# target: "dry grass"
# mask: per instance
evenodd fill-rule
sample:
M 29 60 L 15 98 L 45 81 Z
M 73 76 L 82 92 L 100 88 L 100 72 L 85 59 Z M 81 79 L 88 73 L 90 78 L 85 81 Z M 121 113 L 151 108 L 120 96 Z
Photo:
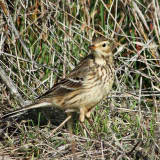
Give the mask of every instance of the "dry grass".
M 70 135 L 64 127 L 57 128 L 65 118 L 65 115 L 60 115 L 49 110 L 35 112 L 25 116 L 8 124 L 1 123 L 0 144 L 0 158 L 11 159 L 72 159 L 76 157 L 76 159 L 146 159 L 159 159 L 160 155 L 160 59 L 160 54 L 159 50 L 160 40 L 160 2 L 156 0 L 111 0 L 106 2 L 102 0 L 75 1 L 37 0 L 33 1 L 21 0 L 10 0 L 6 1 L 0 1 L 0 87 L 1 115 L 26 104 L 43 93 L 55 83 L 59 78 L 64 77 L 79 62 L 80 58 L 88 54 L 88 46 L 94 36 L 104 35 L 109 38 L 115 41 L 119 44 L 114 55 L 116 66 L 116 78 L 113 90 L 109 97 L 96 107 L 92 117 L 94 121 L 93 126 L 85 122 L 86 130 L 78 123 L 75 114 L 74 132 L 74 136 L 76 143 L 76 153 L 73 155 L 71 151 Z

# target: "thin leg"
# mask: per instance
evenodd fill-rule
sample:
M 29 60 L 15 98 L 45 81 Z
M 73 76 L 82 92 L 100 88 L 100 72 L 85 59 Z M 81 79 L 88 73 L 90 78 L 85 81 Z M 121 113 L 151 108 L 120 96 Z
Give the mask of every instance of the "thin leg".
M 85 119 L 85 117 L 87 110 L 85 107 L 81 107 L 80 110 L 80 117 L 79 118 L 80 122 L 82 122 L 83 123 Z
M 82 128 L 87 132 L 90 137 L 91 137 L 91 134 L 87 128 L 84 124 L 85 117 L 88 110 L 87 111 L 87 107 L 83 107 L 81 108 L 80 109 L 80 117 L 79 117 Z
M 89 118 L 91 117 L 91 112 L 93 112 L 94 108 L 92 108 L 88 110 L 85 115 L 88 119 Z
M 93 121 L 90 120 L 91 116 L 91 112 L 93 111 L 92 107 L 89 111 L 88 109 L 88 113 L 87 111 L 85 115 L 87 119 L 87 120 L 92 127 L 93 125 Z
M 91 139 L 91 134 L 89 130 L 87 128 L 83 122 L 80 122 L 81 126 L 88 134 Z
M 92 127 L 95 133 L 97 134 L 99 132 L 93 127 L 93 123 L 95 123 L 90 119 L 91 117 L 91 112 L 92 112 L 94 108 L 92 108 L 89 110 L 88 111 L 85 115 L 87 120 Z
M 93 127 L 93 123 L 90 119 L 91 115 L 92 110 L 93 111 L 92 107 L 89 111 L 87 108 L 88 107 L 83 107 L 81 108 L 80 109 L 80 117 L 79 118 L 83 128 L 84 128 L 90 137 L 91 137 L 91 134 L 84 124 L 83 121 L 84 123 L 85 118 L 85 116 L 87 120 L 93 129 L 96 134 L 98 133 L 96 129 Z

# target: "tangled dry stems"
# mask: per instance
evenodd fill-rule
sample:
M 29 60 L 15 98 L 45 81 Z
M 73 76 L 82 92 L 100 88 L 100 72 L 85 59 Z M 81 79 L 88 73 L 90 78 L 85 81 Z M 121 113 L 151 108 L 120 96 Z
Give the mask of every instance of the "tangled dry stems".
M 76 149 L 76 157 L 80 159 L 145 159 L 158 159 L 160 154 L 159 128 L 160 122 L 160 112 L 159 108 L 160 104 L 160 74 L 159 70 L 160 66 L 159 47 L 160 41 L 159 37 L 160 31 L 159 21 L 160 17 L 160 13 L 159 2 L 154 0 L 146 1 L 135 1 L 125 0 L 117 1 L 113 0 L 105 4 L 102 0 L 96 1 L 79 1 L 75 2 L 67 1 L 7 1 L 1 1 L 0 4 L 1 9 L 0 14 L 0 76 L 1 114 L 10 110 L 24 105 L 39 95 L 43 93 L 55 83 L 59 77 L 64 77 L 69 70 L 73 69 L 81 57 L 88 54 L 87 46 L 92 39 L 94 35 L 105 35 L 114 40 L 119 44 L 114 56 L 116 63 L 116 78 L 113 90 L 109 98 L 96 107 L 93 114 L 94 126 L 90 126 L 86 121 L 85 125 L 91 134 L 91 138 L 84 129 L 77 123 L 75 123 L 74 136 L 77 144 Z M 57 126 L 47 120 L 43 121 L 43 114 L 36 122 L 25 119 L 21 121 L 15 122 L 8 128 L 6 128 L 1 136 L 0 149 L 0 155 L 7 158 L 20 159 L 28 158 L 41 159 L 72 159 L 73 156 L 70 151 L 69 133 L 63 127 L 58 129 L 52 134 Z M 97 132 L 93 131 L 95 127 Z

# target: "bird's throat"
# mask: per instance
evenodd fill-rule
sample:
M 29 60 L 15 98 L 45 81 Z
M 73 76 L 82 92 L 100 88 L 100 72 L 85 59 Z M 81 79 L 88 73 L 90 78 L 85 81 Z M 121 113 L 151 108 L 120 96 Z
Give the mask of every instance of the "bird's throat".
M 111 55 L 107 56 L 95 56 L 95 63 L 99 64 L 97 65 L 105 66 L 107 64 L 113 64 L 113 56 Z

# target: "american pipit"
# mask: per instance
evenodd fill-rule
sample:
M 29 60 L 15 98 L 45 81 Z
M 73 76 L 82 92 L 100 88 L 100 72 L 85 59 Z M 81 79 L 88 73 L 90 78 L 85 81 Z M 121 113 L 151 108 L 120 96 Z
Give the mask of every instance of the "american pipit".
M 66 111 L 67 112 L 71 112 L 73 111 L 80 112 L 79 120 L 84 123 L 85 117 L 90 118 L 91 111 L 94 106 L 101 101 L 104 97 L 108 95 L 112 87 L 114 80 L 114 64 L 113 59 L 112 48 L 114 43 L 109 41 L 105 38 L 99 38 L 95 40 L 89 48 L 91 50 L 91 54 L 84 58 L 66 77 L 59 82 L 54 85 L 51 89 L 37 99 L 36 99 L 34 103 L 23 108 L 5 115 L 1 118 L 14 117 L 15 115 L 28 110 L 41 107 L 57 107 Z

